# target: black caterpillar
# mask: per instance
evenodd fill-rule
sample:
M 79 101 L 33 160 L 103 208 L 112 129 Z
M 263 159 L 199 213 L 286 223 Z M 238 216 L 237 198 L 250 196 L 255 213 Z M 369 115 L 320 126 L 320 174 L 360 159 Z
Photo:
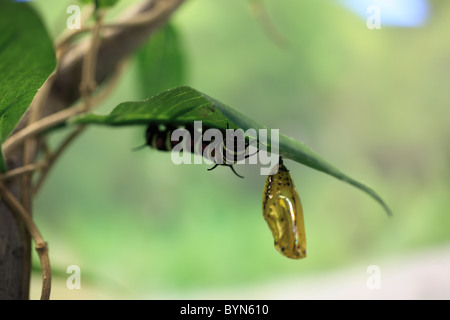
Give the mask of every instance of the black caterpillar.
M 201 126 L 201 132 L 194 125 L 194 123 L 187 123 L 183 125 L 177 126 L 169 124 L 164 124 L 150 123 L 146 131 L 146 145 L 161 151 L 171 151 L 180 143 L 184 142 L 183 150 L 186 150 L 194 154 L 203 155 L 206 148 L 211 147 L 213 143 L 216 143 L 214 139 L 211 141 L 203 141 L 203 139 L 199 139 L 199 141 L 195 141 L 194 137 L 197 136 L 203 137 L 204 133 L 209 129 L 214 129 L 219 130 L 224 138 L 221 142 L 221 148 L 213 149 L 211 153 L 211 160 L 215 162 L 215 165 L 207 171 L 210 171 L 221 165 L 230 167 L 231 169 L 239 178 L 244 178 L 236 172 L 233 166 L 235 164 L 239 161 L 249 157 L 250 155 L 246 154 L 251 143 L 248 138 L 245 138 L 244 143 L 245 148 L 241 150 L 233 150 L 227 149 L 228 142 L 233 142 L 233 146 L 238 146 L 238 136 L 233 136 L 234 141 L 227 141 L 226 131 L 215 128 Z M 189 145 L 185 139 L 178 141 L 171 140 L 172 134 L 176 129 L 184 129 L 186 134 L 189 133 L 190 138 Z M 220 150 L 222 154 L 215 155 L 215 150 Z M 252 142 L 257 140 L 255 138 Z M 221 161 L 216 160 L 221 159 Z

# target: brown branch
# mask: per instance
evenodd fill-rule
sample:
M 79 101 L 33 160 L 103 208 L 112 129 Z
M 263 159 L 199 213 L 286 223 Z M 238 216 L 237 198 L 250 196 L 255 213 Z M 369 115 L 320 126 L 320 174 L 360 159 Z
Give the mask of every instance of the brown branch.
M 92 28 L 85 26 L 87 19 L 91 16 L 94 11 L 94 6 L 92 5 L 90 6 L 83 6 L 82 14 L 81 19 L 81 25 L 84 26 L 79 29 L 68 30 L 70 31 L 65 30 L 59 38 L 55 42 L 55 51 L 58 61 L 61 56 L 65 54 L 69 48 L 72 41 L 78 36 L 84 33 L 92 30 Z
M 74 107 L 62 110 L 33 123 L 21 130 L 16 133 L 6 140 L 3 145 L 3 152 L 6 154 L 22 143 L 28 138 L 39 134 L 64 122 L 71 117 L 80 113 L 85 109 L 82 105 L 79 105 Z
M 46 153 L 45 159 L 39 162 L 26 165 L 9 171 L 4 174 L 0 175 L 0 181 L 10 180 L 17 177 L 34 172 L 38 170 L 42 169 L 42 174 L 36 184 L 33 192 L 35 195 L 45 179 L 45 177 L 55 161 L 72 141 L 87 127 L 84 126 L 79 126 L 64 140 L 54 153 L 50 153 L 50 151 L 45 143 L 41 142 L 42 146 Z M 67 116 L 72 117 L 72 110 L 71 112 L 60 114 L 56 116 L 47 117 L 34 124 L 32 127 L 33 130 L 20 131 L 15 135 L 11 137 L 11 141 L 8 141 L 6 149 L 12 148 L 27 139 L 28 136 L 34 136 L 43 131 L 47 130 L 49 126 L 64 120 Z M 92 104 L 97 105 L 107 98 L 117 85 L 121 76 L 129 61 L 122 61 L 114 74 L 100 93 L 96 96 L 92 97 Z M 82 104 L 72 108 L 74 108 L 73 114 L 76 114 L 83 109 Z
M 34 187 L 33 191 L 33 195 L 37 194 L 46 178 L 50 170 L 55 162 L 69 145 L 85 128 L 83 125 L 78 127 L 67 136 L 54 153 L 49 156 L 46 160 L 40 176 Z
M 41 169 L 46 166 L 46 161 L 40 161 L 42 162 L 29 164 L 18 168 L 14 169 L 11 170 L 2 175 L 0 175 L 0 181 L 4 181 L 13 179 L 21 176 L 25 174 L 29 174 Z
M 38 120 L 42 109 L 48 97 L 54 78 L 55 73 L 53 72 L 38 91 L 33 100 L 28 111 L 28 123 L 30 124 Z M 22 175 L 22 191 L 20 199 L 23 206 L 30 216 L 32 216 L 32 194 L 31 173 Z M 29 279 L 31 275 L 31 241 L 30 234 L 23 234 L 24 239 L 23 244 L 23 258 L 22 279 Z M 38 138 L 35 136 L 26 139 L 23 148 L 22 162 L 24 166 L 26 166 L 33 163 L 38 146 Z M 29 280 L 23 282 L 23 291 L 29 291 Z
M 96 87 L 96 83 L 95 79 L 97 59 L 98 50 L 100 42 L 100 33 L 101 25 L 104 13 L 101 11 L 99 11 L 96 16 L 97 17 L 96 22 L 92 30 L 89 50 L 88 51 L 83 59 L 81 75 L 80 94 L 84 102 L 84 111 L 89 111 L 92 107 L 91 100 L 91 96 L 94 91 Z
M 99 104 L 111 94 L 116 87 L 119 82 L 124 71 L 129 64 L 129 59 L 124 59 L 123 61 L 119 62 L 117 67 L 113 74 L 107 82 L 105 86 L 98 94 L 93 96 L 92 99 L 91 103 L 95 106 L 99 105 Z
M 95 76 L 95 82 L 99 85 L 111 75 L 117 67 L 120 62 L 138 49 L 142 44 L 146 42 L 152 33 L 160 28 L 168 20 L 170 16 L 185 0 L 153 0 L 143 2 L 131 8 L 123 14 L 122 18 L 115 23 L 115 28 L 111 27 L 101 26 L 104 30 L 101 42 L 98 49 L 97 60 L 97 66 Z M 81 83 L 81 72 L 84 58 L 90 47 L 90 41 L 87 39 L 76 44 L 64 55 L 61 58 L 57 72 L 55 82 L 49 99 L 52 103 L 48 103 L 47 115 L 68 107 L 80 98 L 79 84 Z M 147 19 L 145 22 L 136 24 L 132 22 L 140 15 L 147 14 Z
M 6 154 L 25 141 L 27 138 L 35 136 L 55 126 L 62 124 L 72 117 L 83 112 L 85 108 L 82 102 L 73 107 L 63 110 L 41 119 L 29 125 L 8 138 L 3 145 L 3 152 Z M 92 104 L 97 105 L 107 97 L 117 85 L 121 74 L 123 74 L 127 62 L 126 60 L 120 62 L 114 73 L 104 89 L 96 96 L 92 97 Z
M 39 90 L 34 98 L 30 107 L 28 111 L 29 112 L 28 123 L 29 125 L 37 121 L 40 117 L 41 112 L 44 107 L 46 102 L 52 85 L 55 77 L 54 71 L 45 82 Z M 30 164 L 34 162 L 37 151 L 38 145 L 38 139 L 36 135 L 28 137 L 25 141 L 23 152 L 23 165 L 25 166 Z M 26 174 L 23 176 L 22 197 L 22 203 L 26 210 L 32 215 L 31 188 L 31 175 Z
M 37 153 L 37 148 L 26 147 L 27 151 L 21 146 L 27 138 L 34 138 L 39 134 L 64 122 L 71 117 L 84 111 L 83 104 L 74 107 L 70 107 L 80 99 L 80 85 L 82 78 L 82 70 L 83 62 L 91 47 L 89 38 L 83 39 L 71 45 L 73 37 L 61 46 L 58 55 L 58 66 L 47 96 L 40 109 L 36 118 L 32 113 L 28 112 L 23 117 L 11 136 L 6 140 L 2 147 L 9 169 L 19 168 L 14 174 L 30 174 L 34 169 L 26 164 L 27 159 L 36 159 Z M 110 78 L 121 62 L 147 41 L 150 35 L 164 25 L 174 11 L 182 4 L 185 0 L 147 0 L 136 5 L 123 15 L 121 20 L 105 28 L 102 35 L 102 40 L 98 46 L 95 72 L 93 77 L 96 84 L 101 85 L 105 80 Z M 7 260 L 0 265 L 0 273 L 7 281 L 6 292 L 0 292 L 0 297 L 27 298 L 26 286 L 22 286 L 28 279 L 23 276 L 19 278 L 18 274 L 23 272 L 16 270 L 23 270 L 27 273 L 24 260 L 13 253 L 20 249 L 22 253 L 27 243 L 23 236 L 29 229 L 36 244 L 36 249 L 40 257 L 43 270 L 43 291 L 42 298 L 48 297 L 50 290 L 50 266 L 47 253 L 47 247 L 42 238 L 35 238 L 35 231 L 30 225 L 32 221 L 30 216 L 26 219 L 13 219 L 13 215 L 27 216 L 29 212 L 15 199 L 20 197 L 24 190 L 20 182 L 15 179 L 11 179 L 4 175 L 4 179 L 8 178 L 10 182 L 6 187 L 2 185 L 0 191 L 3 195 L 0 205 L 0 222 L 1 230 L 8 230 L 3 245 L 10 249 L 1 257 Z M 26 229 L 14 222 L 23 220 L 27 225 Z M 135 21 L 135 17 L 146 17 L 140 18 Z M 90 103 L 94 106 L 95 99 Z
M 161 17 L 167 14 L 168 11 L 172 11 L 173 6 L 176 1 L 156 1 L 154 6 L 151 11 L 145 12 L 135 16 L 132 20 L 128 20 L 115 23 L 109 23 L 104 25 L 105 28 L 116 28 L 133 27 L 146 26 L 150 25 L 155 22 Z
M 171 10 L 173 5 L 170 1 L 163 2 L 159 1 L 161 2 L 157 2 L 153 10 L 148 12 L 141 13 L 132 19 L 119 22 L 115 22 L 102 24 L 102 29 L 114 29 L 119 28 L 130 27 L 143 26 L 151 24 L 157 20 L 160 15 L 166 14 L 166 10 Z M 61 39 L 58 39 L 55 43 L 55 47 L 59 57 L 66 51 L 65 48 L 78 36 L 85 33 L 93 30 L 93 27 L 87 27 L 86 26 L 74 30 L 69 34 Z
M 18 200 L 6 188 L 1 182 L 0 184 L 0 193 L 3 200 L 11 209 L 16 216 L 16 218 L 24 223 L 27 230 L 31 236 L 35 243 L 35 248 L 40 259 L 42 271 L 42 280 L 43 282 L 41 294 L 41 300 L 47 300 L 50 298 L 51 282 L 51 270 L 48 252 L 47 244 L 44 240 L 39 230 L 32 219 L 31 216 Z
M 60 40 L 56 40 L 54 45 L 57 58 L 59 60 L 60 57 L 66 53 L 68 48 L 70 44 L 76 37 L 92 30 L 92 28 L 90 27 L 81 27 L 80 29 L 76 29 L 72 31 L 69 35 Z
M 95 83 L 102 83 L 119 66 L 122 60 L 147 40 L 148 36 L 168 19 L 170 15 L 184 0 L 156 0 L 145 2 L 133 9 L 117 24 L 115 30 L 104 36 L 103 41 L 99 44 L 97 68 L 95 75 Z M 81 81 L 82 64 L 89 49 L 89 42 L 84 42 L 75 46 L 72 50 L 62 57 L 52 83 L 44 109 L 39 116 L 44 118 L 34 123 L 15 133 L 7 139 L 3 145 L 3 152 L 7 158 L 10 152 L 27 138 L 33 136 L 62 123 L 72 116 L 84 111 L 82 106 L 65 109 L 80 97 L 79 85 Z M 141 19 L 139 23 L 133 25 L 134 17 L 144 14 L 146 19 Z M 17 128 L 19 129 L 24 127 L 23 121 L 27 121 L 26 115 Z
M 49 172 L 53 165 L 63 152 L 75 138 L 85 130 L 86 126 L 80 124 L 73 132 L 69 134 L 59 146 L 54 153 L 50 153 L 46 145 L 46 159 L 43 166 L 42 172 L 39 178 L 34 187 L 33 196 L 37 194 L 41 188 L 43 183 L 48 175 Z M 97 105 L 107 97 L 110 96 L 109 95 L 116 86 L 128 62 L 127 60 L 120 63 L 114 74 L 108 82 L 105 88 L 98 95 L 91 98 L 92 105 Z M 0 178 L 1 181 L 1 175 Z

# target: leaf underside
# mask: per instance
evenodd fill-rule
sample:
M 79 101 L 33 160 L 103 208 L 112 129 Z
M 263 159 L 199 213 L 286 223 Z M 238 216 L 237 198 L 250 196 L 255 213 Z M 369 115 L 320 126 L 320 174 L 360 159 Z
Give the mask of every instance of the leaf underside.
M 169 123 L 175 125 L 180 125 L 194 121 L 201 121 L 206 126 L 223 130 L 228 126 L 235 129 L 240 128 L 245 131 L 249 129 L 270 129 L 265 126 L 233 109 L 202 93 L 192 88 L 184 86 L 171 89 L 145 100 L 121 103 L 108 115 L 86 114 L 71 121 L 72 123 L 85 124 L 96 124 L 112 126 L 147 125 L 151 122 L 156 123 Z M 369 187 L 345 174 L 319 156 L 303 143 L 299 141 L 280 134 L 279 139 L 279 153 L 283 158 L 292 160 L 314 169 L 325 173 L 350 184 L 365 192 L 379 203 L 390 216 L 391 210 L 377 193 Z M 270 150 L 270 139 L 267 145 Z

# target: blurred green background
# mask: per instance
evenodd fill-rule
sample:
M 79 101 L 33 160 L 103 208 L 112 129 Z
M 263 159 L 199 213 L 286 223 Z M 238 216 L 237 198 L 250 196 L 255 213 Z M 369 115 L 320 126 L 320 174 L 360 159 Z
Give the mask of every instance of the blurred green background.
M 247 1 L 190 0 L 178 10 L 171 21 L 183 53 L 184 84 L 202 91 L 264 124 L 305 143 L 344 172 L 374 188 L 392 208 L 395 217 L 389 218 L 377 203 L 358 190 L 331 177 L 286 160 L 302 200 L 305 217 L 308 257 L 298 261 L 289 260 L 274 250 L 271 234 L 262 216 L 261 201 L 265 178 L 255 166 L 239 165 L 235 169 L 246 178 L 240 180 L 226 167 L 207 172 L 208 165 L 175 166 L 170 159 L 170 154 L 149 149 L 133 152 L 132 148 L 144 143 L 144 127 L 122 128 L 90 127 L 57 162 L 34 204 L 36 221 L 49 245 L 54 277 L 52 295 L 54 299 L 99 298 L 226 298 L 328 298 L 333 291 L 326 284 L 338 284 L 336 292 L 352 288 L 355 297 L 366 297 L 367 265 L 380 265 L 383 287 L 375 297 L 392 298 L 450 297 L 450 286 L 434 288 L 409 296 L 402 292 L 387 292 L 389 281 L 412 270 L 433 276 L 429 269 L 415 269 L 414 264 L 441 259 L 450 269 L 450 196 L 450 140 L 449 117 L 450 43 L 446 34 L 450 27 L 450 2 L 432 0 L 430 20 L 422 27 L 368 29 L 364 20 L 333 1 L 265 1 L 266 8 L 279 33 L 288 40 L 282 48 L 267 36 Z M 137 63 L 132 59 L 113 95 L 99 107 L 98 112 L 107 113 L 120 102 L 148 97 L 139 80 Z M 67 1 L 43 1 L 35 3 L 54 37 L 65 28 Z M 74 264 L 81 267 L 82 290 L 67 290 L 65 269 Z M 37 270 L 33 273 L 32 298 L 39 297 L 40 285 L 39 263 L 35 255 Z M 110 14 L 111 18 L 122 10 L 130 1 L 120 1 Z M 56 145 L 63 135 L 55 134 L 49 140 Z

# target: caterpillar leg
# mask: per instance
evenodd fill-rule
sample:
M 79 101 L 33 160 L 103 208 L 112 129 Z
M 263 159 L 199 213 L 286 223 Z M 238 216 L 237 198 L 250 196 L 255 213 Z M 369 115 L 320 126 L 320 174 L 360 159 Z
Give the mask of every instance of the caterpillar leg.
M 223 164 L 226 166 L 230 167 L 234 174 L 241 178 L 245 178 L 244 177 L 238 174 L 233 167 L 233 165 Z M 209 171 L 213 170 L 214 169 L 218 166 L 220 165 L 216 163 L 212 168 L 206 169 Z
M 209 171 L 214 170 L 219 164 L 216 163 L 212 168 L 206 169 Z
M 235 174 L 236 175 L 241 178 L 245 178 L 237 173 L 232 165 L 229 165 L 229 166 L 231 169 Z

